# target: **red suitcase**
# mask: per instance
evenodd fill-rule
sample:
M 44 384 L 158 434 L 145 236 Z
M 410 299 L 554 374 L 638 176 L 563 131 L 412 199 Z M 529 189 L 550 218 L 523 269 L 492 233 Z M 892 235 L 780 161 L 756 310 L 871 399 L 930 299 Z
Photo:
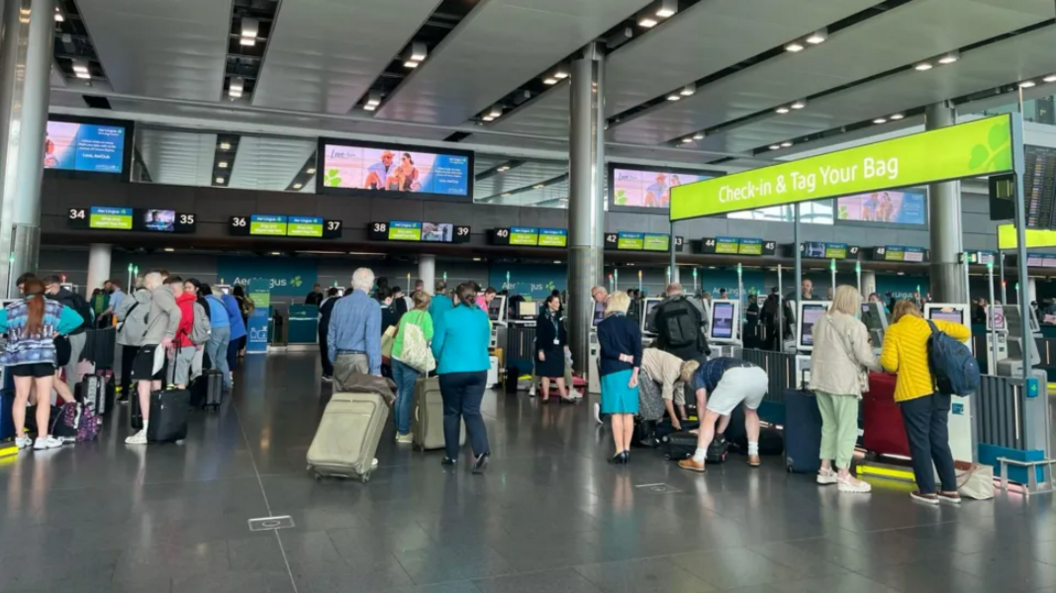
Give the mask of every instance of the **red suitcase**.
M 869 373 L 870 390 L 862 396 L 864 429 L 863 442 L 865 450 L 880 455 L 898 455 L 906 457 L 910 456 L 909 446 L 899 406 L 894 400 L 896 376 L 882 373 Z

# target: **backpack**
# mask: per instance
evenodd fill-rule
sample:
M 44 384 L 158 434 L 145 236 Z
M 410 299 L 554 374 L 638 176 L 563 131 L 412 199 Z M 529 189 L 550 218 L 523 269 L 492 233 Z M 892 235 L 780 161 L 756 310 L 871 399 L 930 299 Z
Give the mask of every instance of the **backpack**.
M 204 307 L 198 302 L 194 302 L 192 307 L 193 313 L 193 322 L 191 331 L 188 337 L 193 344 L 197 345 L 201 345 L 205 343 L 209 340 L 211 331 L 211 326 L 208 313 Z
M 658 330 L 667 330 L 659 332 L 666 335 L 667 347 L 681 348 L 699 344 L 701 336 L 701 322 L 699 313 L 693 305 L 684 298 L 677 298 L 663 305 L 663 328 L 658 325 Z
M 971 395 L 978 390 L 980 383 L 980 373 L 977 361 L 967 347 L 959 341 L 938 329 L 930 319 L 928 323 L 932 333 L 928 339 L 927 349 L 929 369 L 932 375 L 937 393 L 964 396 Z

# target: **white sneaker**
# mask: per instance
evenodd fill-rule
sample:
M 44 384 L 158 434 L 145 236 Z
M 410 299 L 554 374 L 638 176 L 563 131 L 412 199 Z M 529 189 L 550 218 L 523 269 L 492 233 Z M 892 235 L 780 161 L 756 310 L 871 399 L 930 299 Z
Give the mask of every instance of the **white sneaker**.
M 594 418 L 598 424 L 604 424 L 601 418 L 601 408 L 600 403 L 596 402 L 594 404 Z
M 328 375 L 322 375 L 322 381 L 330 383 L 334 382 L 332 376 Z
M 20 437 L 16 437 L 15 441 L 14 441 L 17 448 L 19 450 L 31 447 L 33 444 L 33 438 L 26 436 L 22 436 Z
M 147 431 L 146 427 L 145 427 L 135 434 L 131 436 L 126 438 L 125 443 L 133 445 L 143 445 L 147 444 Z
M 408 433 L 404 435 L 397 433 L 396 438 L 396 442 L 400 444 L 409 444 L 413 443 L 414 439 L 412 434 Z
M 829 469 L 821 469 L 818 473 L 816 479 L 817 484 L 822 485 L 826 485 L 837 484 L 839 480 L 837 473 Z
M 38 437 L 35 442 L 33 448 L 35 450 L 43 450 L 61 447 L 64 443 L 64 441 L 48 434 L 46 437 Z
M 536 387 L 534 384 L 529 387 L 529 389 L 528 393 L 530 397 L 536 397 Z
M 847 479 L 838 479 L 838 488 L 839 492 L 848 493 L 867 493 L 871 492 L 871 485 L 863 481 L 853 479 L 852 477 Z

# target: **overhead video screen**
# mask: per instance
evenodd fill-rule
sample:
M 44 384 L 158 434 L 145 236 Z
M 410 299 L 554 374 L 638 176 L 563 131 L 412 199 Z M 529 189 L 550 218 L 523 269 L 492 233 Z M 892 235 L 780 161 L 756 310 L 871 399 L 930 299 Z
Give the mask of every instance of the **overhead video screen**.
M 925 193 L 919 192 L 883 191 L 837 198 L 837 218 L 842 221 L 888 223 L 914 225 L 925 225 L 927 221 L 926 216 L 927 206 Z
M 58 121 L 48 121 L 46 131 L 44 169 L 119 174 L 123 172 L 127 128 L 122 125 L 107 125 Z
M 671 188 L 682 185 L 710 179 L 722 174 L 689 170 L 669 169 L 641 169 L 631 166 L 612 164 L 609 169 L 610 211 L 660 211 L 669 209 Z
M 446 149 L 442 151 L 409 146 L 362 143 L 351 144 L 330 140 L 321 140 L 322 168 L 319 184 L 320 193 L 338 193 L 373 196 L 387 196 L 425 199 L 470 200 L 472 195 L 473 171 L 473 153 Z

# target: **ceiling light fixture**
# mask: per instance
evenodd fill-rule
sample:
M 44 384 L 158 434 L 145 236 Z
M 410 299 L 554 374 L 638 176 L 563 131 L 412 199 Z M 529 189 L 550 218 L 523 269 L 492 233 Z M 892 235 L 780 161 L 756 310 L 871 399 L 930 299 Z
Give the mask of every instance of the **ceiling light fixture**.
M 661 0 L 659 5 L 655 13 L 657 17 L 664 18 L 669 18 L 678 12 L 678 0 Z
M 173 252 L 175 248 L 167 247 L 163 249 L 165 250 L 163 251 L 168 252 Z
M 810 44 L 815 45 L 821 44 L 827 40 L 828 34 L 827 29 L 823 28 L 816 31 L 807 37 L 805 41 Z
M 91 75 L 89 70 L 88 63 L 83 60 L 77 59 L 72 61 L 72 68 L 77 78 L 86 79 L 90 79 Z
M 316 168 L 312 167 L 313 168 L 308 168 L 306 171 L 307 174 L 312 175 L 316 173 Z
M 511 197 L 512 195 L 512 193 L 507 192 L 500 195 L 503 197 Z
M 64 16 L 61 11 L 60 8 L 56 7 L 55 11 L 54 20 L 57 22 L 64 22 L 65 20 Z
M 1036 82 L 1032 80 L 1028 80 L 1019 83 L 1019 88 L 1031 88 L 1035 86 L 1036 86 Z
M 255 46 L 257 37 L 259 33 L 259 23 L 257 19 L 252 17 L 242 17 L 241 22 L 240 44 L 249 47 Z
M 221 150 L 222 150 L 226 151 L 231 149 L 231 144 L 228 142 L 221 142 L 219 146 Z
M 222 177 L 216 177 L 215 179 L 215 183 L 219 184 L 223 184 L 224 182 L 224 178 Z
M 503 165 L 499 167 L 498 166 L 497 171 L 501 173 L 507 171 L 511 168 L 507 165 Z
M 697 141 L 704 139 L 705 135 L 704 133 L 698 133 L 693 136 L 694 141 L 695 140 L 699 140 Z
M 873 120 L 873 123 L 878 125 L 882 124 L 887 123 L 888 119 L 881 117 L 880 117 Z
M 563 65 L 558 65 L 552 75 L 552 78 L 559 80 L 563 80 L 569 77 L 569 72 L 567 68 Z
M 791 147 L 793 144 L 794 143 L 790 141 L 786 141 L 780 144 L 781 147 L 786 148 Z
M 792 109 L 798 110 L 806 107 L 806 100 L 797 100 L 790 105 Z
M 683 96 L 692 96 L 696 92 L 696 87 L 695 83 L 691 83 L 686 85 L 681 89 L 680 94 Z
M 644 13 L 639 16 L 638 25 L 644 28 L 650 28 L 654 27 L 659 23 L 656 19 L 652 14 Z
M 897 121 L 903 119 L 904 115 L 900 113 L 896 113 L 889 116 L 889 119 L 893 121 Z
M 493 120 L 496 118 L 490 115 L 486 115 L 482 117 L 482 121 L 487 122 L 495 121 Z
M 682 143 L 689 143 L 693 142 L 693 138 L 691 137 L 686 137 L 682 139 Z
M 667 96 L 667 101 L 678 101 L 682 98 L 680 94 L 674 93 L 671 94 Z
M 771 150 L 778 150 L 782 147 L 778 144 L 773 144 L 775 145 L 770 145 L 769 148 Z
M 414 61 L 407 61 L 404 63 L 404 67 L 411 69 L 415 68 L 417 67 L 419 63 Z
M 1052 74 L 1045 77 L 1043 79 L 1044 82 L 1049 83 L 1056 82 L 1056 74 Z
M 540 183 L 533 186 L 534 189 L 542 189 L 546 187 L 545 184 Z
M 796 53 L 801 51 L 805 48 L 803 44 L 797 41 L 790 43 L 786 45 L 784 49 L 788 52 L 792 53 Z
M 959 59 L 959 51 L 952 51 L 945 54 L 938 59 L 938 63 L 945 65 L 951 64 L 957 62 Z
M 275 256 L 280 256 L 281 254 L 281 252 L 270 252 L 270 255 Z
M 550 86 L 555 85 L 558 81 L 557 79 L 551 76 L 547 76 L 543 81 L 545 85 L 549 85 Z
M 498 105 L 494 105 L 490 110 L 488 114 L 493 118 L 500 118 L 503 113 L 503 108 Z
M 920 62 L 914 66 L 914 69 L 918 71 L 926 71 L 932 69 L 933 65 L 929 62 Z
M 426 44 L 422 42 L 413 42 L 409 49 L 409 54 L 407 58 L 408 61 L 422 62 L 426 59 L 428 52 Z
M 297 183 L 293 185 L 294 190 L 295 189 L 301 189 L 303 186 L 303 184 L 299 183 Z
M 781 106 L 777 108 L 776 107 L 775 112 L 779 114 L 786 114 L 790 112 L 790 109 L 786 106 Z
M 235 77 L 231 79 L 229 86 L 229 96 L 233 98 L 239 98 L 243 95 L 244 89 L 244 79 L 240 77 Z
M 369 111 L 375 111 L 377 107 L 377 105 L 368 103 L 363 108 L 364 110 Z
M 220 161 L 218 164 L 218 167 L 222 169 L 226 169 L 228 166 L 228 162 L 224 161 Z
M 475 257 L 474 256 L 473 261 L 477 262 L 481 261 L 481 258 L 479 257 Z

